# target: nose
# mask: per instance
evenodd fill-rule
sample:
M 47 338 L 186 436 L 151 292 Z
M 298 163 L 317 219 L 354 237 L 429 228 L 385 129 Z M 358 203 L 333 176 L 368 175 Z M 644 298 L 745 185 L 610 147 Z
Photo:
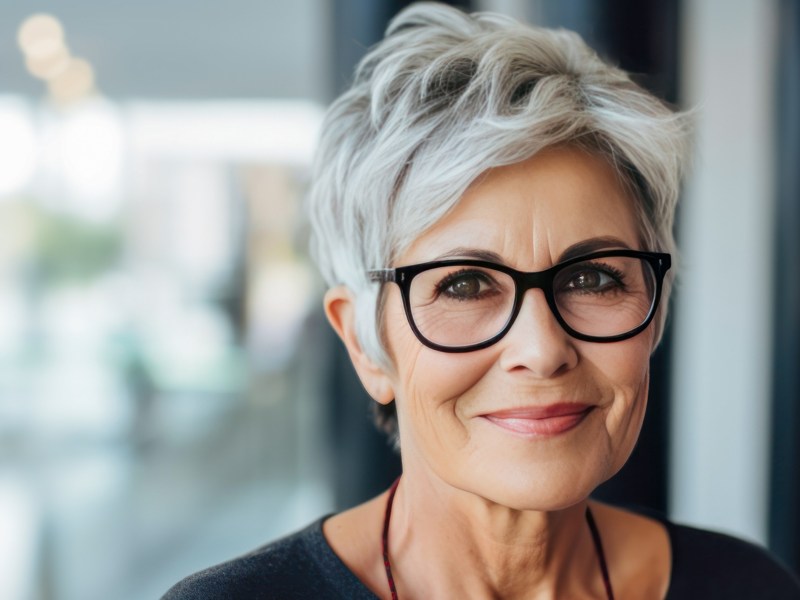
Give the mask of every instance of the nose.
M 502 368 L 508 371 L 525 371 L 538 378 L 551 378 L 576 367 L 578 360 L 578 355 L 574 340 L 559 324 L 549 306 L 542 290 L 538 289 L 530 289 L 525 293 L 519 313 L 510 330 L 499 343 L 503 345 L 502 353 L 499 361 Z

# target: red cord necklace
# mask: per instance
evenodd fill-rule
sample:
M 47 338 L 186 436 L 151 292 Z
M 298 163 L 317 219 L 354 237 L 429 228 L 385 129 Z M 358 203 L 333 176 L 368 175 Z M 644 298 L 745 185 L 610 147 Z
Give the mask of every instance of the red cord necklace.
M 388 543 L 389 525 L 393 502 L 396 490 L 401 479 L 398 477 L 392 485 L 389 491 L 383 526 L 382 543 L 383 559 L 392 600 L 398 600 L 398 596 L 393 578 L 388 551 Z M 608 600 L 614 600 L 614 598 L 600 536 L 590 508 L 587 505 L 586 514 L 587 522 L 589 526 L 598 560 Z

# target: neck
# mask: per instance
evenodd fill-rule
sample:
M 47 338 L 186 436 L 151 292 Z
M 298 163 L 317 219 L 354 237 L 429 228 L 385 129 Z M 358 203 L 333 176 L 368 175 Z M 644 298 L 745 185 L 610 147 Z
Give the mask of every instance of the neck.
M 433 477 L 415 476 L 407 470 L 396 491 L 389 527 L 389 553 L 395 582 L 400 599 L 443 596 L 499 598 L 605 597 L 592 541 L 585 517 L 586 501 L 555 511 L 514 510 L 452 487 Z

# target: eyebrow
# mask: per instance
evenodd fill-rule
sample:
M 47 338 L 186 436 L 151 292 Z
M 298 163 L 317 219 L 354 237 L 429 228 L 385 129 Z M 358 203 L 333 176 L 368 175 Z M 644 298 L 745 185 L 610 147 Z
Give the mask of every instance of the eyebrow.
M 575 257 L 581 256 L 604 249 L 613 248 L 632 249 L 629 244 L 613 236 L 601 236 L 580 241 L 568 247 L 560 254 L 556 263 L 560 263 Z M 443 260 L 453 258 L 466 258 L 503 264 L 507 264 L 502 256 L 495 252 L 489 250 L 471 247 L 456 247 L 438 256 L 433 260 Z
M 630 245 L 620 239 L 613 236 L 601 236 L 580 241 L 570 246 L 562 252 L 558 259 L 558 263 L 577 257 L 601 250 L 606 249 L 613 248 L 632 249 Z

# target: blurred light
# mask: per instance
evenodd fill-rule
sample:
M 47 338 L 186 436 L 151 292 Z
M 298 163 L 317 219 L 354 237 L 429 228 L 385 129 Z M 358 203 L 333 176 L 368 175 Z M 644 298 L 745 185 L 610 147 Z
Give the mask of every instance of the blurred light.
M 30 118 L 22 108 L 12 103 L 0 103 L 0 163 L 0 198 L 20 191 L 26 186 L 33 176 L 36 168 L 36 135 Z
M 284 165 L 296 164 L 304 167 L 311 162 L 324 112 L 322 108 L 309 101 L 247 101 L 184 102 L 149 104 L 138 104 L 128 113 L 131 117 L 134 147 L 143 154 L 152 156 L 208 159 L 230 161 L 254 161 Z
M 46 80 L 54 78 L 63 72 L 70 64 L 70 54 L 65 44 L 63 27 L 54 16 L 43 14 L 37 14 L 25 20 L 20 27 L 18 34 L 18 40 L 20 47 L 25 55 L 25 63 L 28 70 L 33 76 Z
M 252 285 L 253 289 L 248 308 L 251 321 L 249 345 L 254 354 L 259 360 L 262 368 L 271 369 L 283 368 L 292 355 L 299 339 L 299 332 L 310 309 L 310 300 L 313 296 L 313 277 L 309 268 L 301 263 L 285 262 L 276 262 L 261 269 L 254 275 Z
M 52 15 L 40 13 L 30 16 L 23 22 L 18 31 L 18 42 L 21 49 L 28 58 L 49 56 L 62 53 L 65 49 L 63 25 Z
M 93 90 L 95 78 L 93 69 L 89 63 L 85 60 L 77 58 L 72 58 L 59 74 L 48 81 L 48 88 L 52 96 L 57 102 L 68 103 L 86 96 Z
M 119 191 L 123 155 L 123 128 L 118 114 L 111 104 L 97 99 L 63 115 L 57 123 L 56 138 L 53 142 L 58 149 L 58 154 L 52 157 L 56 162 L 49 167 L 56 171 L 70 193 L 61 195 L 59 199 L 60 204 L 57 208 L 93 222 L 104 222 L 116 216 L 121 200 Z
M 166 189 L 172 196 L 169 207 L 165 206 L 160 218 L 164 222 L 170 222 L 171 237 L 169 241 L 170 253 L 175 257 L 176 265 L 184 274 L 200 284 L 216 280 L 235 260 L 236 240 L 232 239 L 233 229 L 230 205 L 228 172 L 221 168 L 214 168 L 207 164 L 186 165 L 179 171 Z
M 58 104 L 68 104 L 85 97 L 93 91 L 95 86 L 94 70 L 88 61 L 71 56 L 65 42 L 63 26 L 54 16 L 46 14 L 36 14 L 25 20 L 20 27 L 18 33 L 18 43 L 24 54 L 26 67 L 33 76 L 47 81 L 50 94 Z
M 26 59 L 26 66 L 29 72 L 36 77 L 47 80 L 54 79 L 66 70 L 71 62 L 71 58 L 66 48 L 63 48 L 63 51 L 45 55 L 29 56 Z

